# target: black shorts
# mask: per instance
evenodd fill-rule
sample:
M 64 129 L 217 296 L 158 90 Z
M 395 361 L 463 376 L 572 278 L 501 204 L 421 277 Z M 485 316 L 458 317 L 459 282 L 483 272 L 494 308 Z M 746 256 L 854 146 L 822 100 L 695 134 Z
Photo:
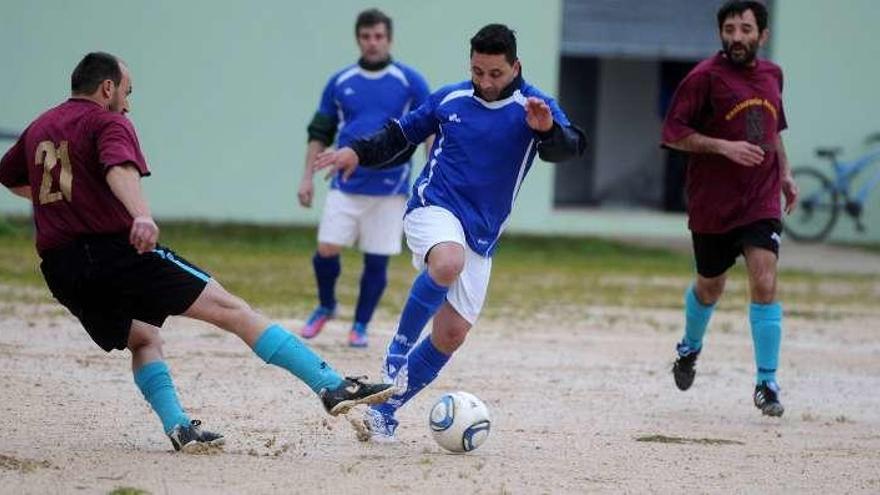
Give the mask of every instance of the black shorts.
M 727 232 L 718 234 L 692 233 L 693 246 L 698 275 L 708 278 L 713 278 L 721 275 L 734 265 L 738 256 L 743 253 L 746 246 L 750 246 L 765 249 L 773 252 L 778 258 L 782 227 L 781 221 L 777 219 L 764 219 L 735 228 Z
M 84 237 L 67 246 L 42 253 L 41 269 L 48 286 L 54 297 L 78 318 L 95 343 L 106 351 L 126 348 L 133 319 L 160 327 L 167 317 L 185 312 L 200 295 L 210 278 L 208 274 L 175 254 L 167 248 L 159 246 L 154 251 L 140 255 L 129 243 L 127 235 Z

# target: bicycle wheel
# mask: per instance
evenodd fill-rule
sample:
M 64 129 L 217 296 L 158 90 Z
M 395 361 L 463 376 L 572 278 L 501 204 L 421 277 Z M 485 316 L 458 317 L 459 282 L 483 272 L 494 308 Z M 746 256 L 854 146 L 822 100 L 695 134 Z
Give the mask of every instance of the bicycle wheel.
M 833 228 L 839 212 L 838 195 L 832 183 L 824 174 L 812 168 L 802 167 L 793 170 L 793 177 L 799 189 L 799 195 L 795 210 L 789 215 L 784 218 L 784 228 L 786 233 L 796 240 L 807 242 L 817 242 L 823 240 Z

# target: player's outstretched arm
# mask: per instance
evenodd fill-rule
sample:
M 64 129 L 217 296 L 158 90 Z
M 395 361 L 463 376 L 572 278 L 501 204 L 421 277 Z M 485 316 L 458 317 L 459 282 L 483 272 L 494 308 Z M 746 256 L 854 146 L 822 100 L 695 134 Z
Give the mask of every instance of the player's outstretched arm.
M 539 156 L 542 160 L 549 162 L 561 162 L 582 155 L 586 146 L 586 138 L 583 131 L 573 126 L 564 126 L 554 121 L 552 112 L 548 104 L 540 98 L 529 97 L 526 102 L 526 123 L 538 134 L 539 140 L 537 147 Z
M 325 177 L 328 180 L 337 173 L 342 172 L 342 182 L 347 181 L 358 165 L 358 158 L 354 151 L 347 146 L 337 150 L 327 150 L 319 154 L 314 161 L 314 170 L 317 171 L 330 167 Z
M 366 167 L 379 169 L 396 166 L 401 157 L 412 153 L 417 144 L 409 141 L 403 131 L 399 122 L 390 121 L 379 131 L 366 137 L 355 140 L 350 146 L 356 154 L 361 165 Z
M 141 188 L 140 181 L 140 172 L 133 164 L 129 163 L 111 167 L 106 174 L 106 180 L 114 195 L 122 202 L 126 209 L 133 218 L 133 222 L 130 234 L 130 244 L 141 254 L 155 249 L 159 234 L 159 229 L 152 218 L 150 210 Z
M 344 181 L 350 176 L 358 165 L 378 169 L 395 166 L 399 158 L 407 154 L 411 154 L 416 146 L 407 139 L 398 122 L 391 121 L 379 131 L 367 137 L 358 139 L 351 143 L 350 147 L 346 147 L 336 151 L 326 151 L 318 156 L 315 162 L 315 170 L 320 170 L 331 166 L 328 177 L 337 172 L 342 171 Z

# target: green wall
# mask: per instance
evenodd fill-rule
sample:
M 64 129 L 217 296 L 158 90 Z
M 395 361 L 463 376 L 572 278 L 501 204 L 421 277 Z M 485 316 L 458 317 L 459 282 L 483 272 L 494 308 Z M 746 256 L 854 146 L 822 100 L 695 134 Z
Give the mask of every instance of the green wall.
M 878 39 L 878 20 L 880 16 L 880 3 L 875 0 L 848 0 L 837 2 L 818 0 L 777 0 L 775 7 L 772 35 L 774 39 L 773 55 L 785 72 L 784 99 L 789 128 L 783 135 L 792 165 L 810 164 L 829 171 L 831 166 L 813 156 L 813 149 L 818 146 L 842 146 L 845 150 L 843 158 L 854 158 L 869 149 L 864 145 L 865 135 L 880 131 L 880 43 Z M 867 230 L 865 234 L 856 233 L 849 218 L 841 218 L 832 236 L 835 240 L 880 242 L 880 187 L 871 196 L 863 218 Z M 864 174 L 862 180 L 867 180 L 874 171 L 880 171 L 880 162 Z
M 483 1 L 448 0 L 441 2 L 393 0 L 368 2 L 349 0 L 295 2 L 289 1 L 130 1 L 115 2 L 44 0 L 40 1 L 4 0 L 0 13 L 0 64 L 5 69 L 0 81 L 0 127 L 22 128 L 38 113 L 68 96 L 70 72 L 84 52 L 101 49 L 125 58 L 133 74 L 132 119 L 138 129 L 143 148 L 154 173 L 145 183 L 157 218 L 195 218 L 294 223 L 316 223 L 319 211 L 301 209 L 296 202 L 296 191 L 303 164 L 306 125 L 316 108 L 320 91 L 331 73 L 357 58 L 352 26 L 357 12 L 375 5 L 395 18 L 395 57 L 421 70 L 433 88 L 468 77 L 468 39 L 483 24 L 502 21 L 517 30 L 525 77 L 551 94 L 557 90 L 560 0 L 535 2 Z M 552 189 L 551 168 L 538 164 L 522 194 L 528 201 L 517 206 L 524 225 L 534 225 L 550 209 Z M 0 212 L 27 212 L 28 205 L 0 191 Z M 322 184 L 317 202 L 320 206 L 326 186 Z M 0 143 L 4 151 L 11 143 Z
M 70 71 L 84 52 L 100 49 L 121 55 L 129 64 L 135 78 L 132 115 L 154 175 L 145 182 L 157 217 L 314 224 L 320 209 L 301 209 L 294 198 L 303 164 L 306 126 L 328 75 L 357 57 L 351 25 L 357 12 L 375 5 L 387 11 L 396 21 L 394 56 L 420 69 L 434 87 L 468 77 L 467 39 L 483 24 L 502 21 L 517 29 L 526 78 L 551 94 L 556 94 L 562 0 L 534 2 L 480 1 L 451 0 L 442 2 L 391 0 L 366 3 L 352 0 L 295 2 L 285 1 L 122 1 L 118 3 L 3 0 L 0 19 L 0 65 L 5 69 L 0 81 L 0 127 L 22 128 L 39 112 L 67 97 Z M 793 164 L 819 163 L 811 154 L 816 145 L 843 145 L 850 157 L 865 149 L 861 141 L 866 134 L 880 130 L 880 63 L 875 21 L 880 15 L 880 1 L 848 0 L 839 3 L 814 0 L 778 0 L 772 13 L 773 58 L 783 67 L 786 76 L 785 101 L 790 128 L 784 136 Z M 520 194 L 510 230 L 526 232 L 681 236 L 685 233 L 684 217 L 644 211 L 552 210 L 553 166 L 536 163 Z M 880 191 L 876 191 L 865 214 L 868 235 L 855 234 L 845 218 L 834 234 L 840 240 L 880 240 Z M 0 212 L 27 213 L 28 205 L 0 191 Z M 327 187 L 320 184 L 318 206 Z

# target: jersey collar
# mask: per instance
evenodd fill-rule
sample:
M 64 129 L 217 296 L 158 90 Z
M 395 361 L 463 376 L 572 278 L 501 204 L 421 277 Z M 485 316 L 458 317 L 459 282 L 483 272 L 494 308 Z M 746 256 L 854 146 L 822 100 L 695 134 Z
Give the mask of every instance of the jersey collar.
M 498 98 L 494 101 L 490 102 L 484 99 L 478 87 L 471 82 L 473 89 L 473 97 L 485 106 L 489 108 L 499 108 L 505 105 L 511 101 L 511 98 L 516 99 L 521 99 L 522 97 L 520 91 L 524 83 L 521 71 L 512 82 L 501 91 Z
M 516 91 L 522 89 L 523 81 L 522 72 L 520 72 L 509 85 L 504 88 L 499 95 L 498 99 L 495 101 L 500 101 L 505 100 L 513 96 Z M 472 84 L 474 96 L 482 101 L 486 101 L 477 86 Z M 486 103 L 492 103 L 491 101 Z
M 361 68 L 365 70 L 374 72 L 383 70 L 393 62 L 391 57 L 385 60 L 373 63 L 366 61 L 363 57 L 358 60 L 358 64 Z

